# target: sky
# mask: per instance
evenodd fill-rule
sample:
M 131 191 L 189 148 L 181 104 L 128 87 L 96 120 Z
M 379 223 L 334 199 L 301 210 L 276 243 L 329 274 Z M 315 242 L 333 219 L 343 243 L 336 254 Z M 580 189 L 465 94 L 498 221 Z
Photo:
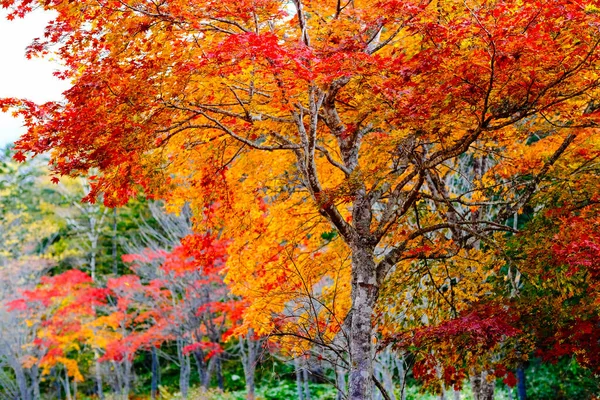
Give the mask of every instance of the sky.
M 7 11 L 0 9 L 0 98 L 9 97 L 25 98 L 39 103 L 54 100 L 60 100 L 62 92 L 68 88 L 68 83 L 60 80 L 51 74 L 59 68 L 59 63 L 50 59 L 25 59 L 25 49 L 34 38 L 43 36 L 44 28 L 52 15 L 41 10 L 37 10 L 23 19 L 18 19 L 11 21 L 6 20 Z M 6 114 L 0 113 L 0 147 L 12 142 L 24 133 L 23 122 Z

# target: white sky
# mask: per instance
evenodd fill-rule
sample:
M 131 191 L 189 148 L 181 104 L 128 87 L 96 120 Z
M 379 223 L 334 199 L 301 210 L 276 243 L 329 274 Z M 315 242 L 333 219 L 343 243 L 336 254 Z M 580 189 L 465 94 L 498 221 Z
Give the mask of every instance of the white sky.
M 34 59 L 28 60 L 25 56 L 25 49 L 35 37 L 43 37 L 43 30 L 52 15 L 38 9 L 24 19 L 6 20 L 7 11 L 0 8 L 0 98 L 9 97 L 25 98 L 39 103 L 54 100 L 60 100 L 62 92 L 68 88 L 68 83 L 60 80 L 51 74 L 58 69 L 58 64 L 50 60 Z M 13 118 L 10 114 L 0 113 L 0 147 L 17 139 L 20 134 L 24 133 L 21 120 Z

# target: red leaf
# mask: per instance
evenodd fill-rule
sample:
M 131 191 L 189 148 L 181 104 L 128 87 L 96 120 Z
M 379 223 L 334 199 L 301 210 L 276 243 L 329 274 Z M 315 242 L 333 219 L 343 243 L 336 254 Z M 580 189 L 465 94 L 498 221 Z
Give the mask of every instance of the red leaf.
M 27 158 L 24 154 L 25 153 L 18 151 L 20 152 L 16 152 L 13 156 L 13 159 L 19 162 L 25 162 Z
M 517 380 L 513 372 L 508 372 L 506 376 L 503 380 L 504 383 L 508 386 L 512 388 L 512 387 L 516 386 L 517 382 Z

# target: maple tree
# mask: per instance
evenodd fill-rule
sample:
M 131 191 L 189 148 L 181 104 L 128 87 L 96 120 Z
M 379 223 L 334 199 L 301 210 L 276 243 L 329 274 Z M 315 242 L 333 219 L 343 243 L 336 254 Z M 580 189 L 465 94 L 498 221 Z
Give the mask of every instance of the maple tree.
M 10 146 L 6 146 L 0 155 L 0 317 L 2 321 L 0 332 L 0 390 L 1 396 L 13 398 L 32 399 L 39 398 L 43 377 L 36 361 L 44 357 L 47 350 L 32 344 L 40 327 L 41 321 L 37 312 L 18 312 L 12 309 L 11 303 L 18 299 L 22 290 L 31 290 L 55 263 L 55 251 L 53 241 L 57 234 L 64 226 L 64 222 L 52 213 L 51 206 L 56 194 L 47 176 L 46 159 L 42 158 L 25 163 L 17 163 L 11 159 L 12 150 Z
M 252 303 L 246 312 L 246 324 L 265 334 L 276 328 L 272 315 L 280 314 L 302 293 L 321 290 L 327 281 L 341 293 L 323 304 L 332 321 L 323 337 L 333 341 L 341 331 L 349 343 L 349 399 L 369 399 L 372 393 L 373 316 L 382 287 L 402 261 L 452 258 L 493 239 L 494 231 L 514 231 L 508 220 L 528 203 L 567 149 L 585 150 L 597 121 L 598 1 L 557 1 L 548 4 L 537 1 L 284 1 L 99 1 L 92 4 L 65 1 L 1 0 L 2 7 L 12 7 L 13 17 L 26 15 L 36 5 L 57 11 L 57 18 L 46 28 L 46 36 L 30 45 L 30 56 L 54 51 L 65 65 L 58 75 L 73 82 L 64 101 L 37 105 L 25 100 L 4 99 L 0 106 L 23 115 L 29 130 L 16 145 L 23 152 L 40 153 L 51 150 L 54 175 L 77 175 L 98 168 L 88 200 L 103 192 L 106 205 L 122 204 L 142 188 L 148 196 L 163 197 L 175 208 L 189 202 L 195 214 L 195 229 L 200 235 L 218 232 L 232 240 L 226 280 Z M 463 179 L 465 171 L 477 171 L 473 181 Z M 530 146 L 533 135 L 542 139 Z
M 138 325 L 145 320 L 150 320 L 150 327 L 143 329 L 135 336 L 130 336 L 116 347 L 133 353 L 141 346 L 156 346 L 167 340 L 175 342 L 177 349 L 177 356 L 180 369 L 180 389 L 183 396 L 187 396 L 190 375 L 189 364 L 189 354 L 193 355 L 197 365 L 201 386 L 207 387 L 216 368 L 221 383 L 220 355 L 224 350 L 225 342 L 241 319 L 244 303 L 230 294 L 219 273 L 224 264 L 226 245 L 212 237 L 185 236 L 171 251 L 147 249 L 140 254 L 131 254 L 124 257 L 127 262 L 132 263 L 136 275 L 128 275 L 109 281 L 109 287 L 118 292 L 119 311 L 126 312 L 122 319 Z M 155 265 L 158 260 L 159 268 Z M 140 276 L 146 283 L 142 283 Z
M 40 390 L 41 373 L 35 361 L 44 357 L 47 350 L 31 344 L 35 338 L 41 322 L 33 313 L 16 312 L 12 311 L 11 303 L 18 299 L 18 291 L 25 289 L 31 289 L 48 267 L 49 261 L 36 257 L 24 257 L 20 259 L 2 263 L 0 270 L 2 277 L 0 281 L 0 316 L 2 323 L 0 330 L 0 340 L 2 344 L 0 348 L 0 366 L 2 370 L 0 377 L 0 385 L 3 396 L 26 399 L 39 398 Z M 14 376 L 14 381 L 10 378 Z
M 598 329 L 598 252 L 600 240 L 598 233 L 598 196 L 597 167 L 594 161 L 600 153 L 597 146 L 588 146 L 583 159 L 571 156 L 563 160 L 563 171 L 569 172 L 556 178 L 536 200 L 537 206 L 543 206 L 544 212 L 537 215 L 511 244 L 512 250 L 517 255 L 515 264 L 520 274 L 520 284 L 515 288 L 519 296 L 511 299 L 519 317 L 518 324 L 529 336 L 527 341 L 537 355 L 548 361 L 556 361 L 563 356 L 574 356 L 580 364 L 596 372 L 600 367 L 596 338 L 600 333 Z
M 598 369 L 597 348 L 597 252 L 598 246 L 597 225 L 598 173 L 596 161 L 599 153 L 598 140 L 592 137 L 585 142 L 585 146 L 566 153 L 532 199 L 531 206 L 524 215 L 514 215 L 513 227 L 525 225 L 502 246 L 498 248 L 502 257 L 478 272 L 488 275 L 482 280 L 473 280 L 484 289 L 484 297 L 469 289 L 476 301 L 467 303 L 456 301 L 466 293 L 455 289 L 471 284 L 469 275 L 462 271 L 459 277 L 450 279 L 447 262 L 443 264 L 441 277 L 437 277 L 435 264 L 431 262 L 426 277 L 431 279 L 431 287 L 422 281 L 416 286 L 420 293 L 431 291 L 423 300 L 426 309 L 416 303 L 416 317 L 423 315 L 431 318 L 432 310 L 438 314 L 445 309 L 459 308 L 460 314 L 448 320 L 438 315 L 442 322 L 429 320 L 432 325 L 391 335 L 391 340 L 398 346 L 410 346 L 417 356 L 414 373 L 422 375 L 429 384 L 461 382 L 465 364 L 488 363 L 486 369 L 512 386 L 518 382 L 509 368 L 519 367 L 533 355 L 554 363 L 562 357 L 574 357 L 593 372 Z M 394 307 L 404 309 L 410 307 L 394 304 L 386 309 L 386 302 L 398 300 L 394 292 L 383 294 L 384 302 L 380 307 L 393 319 Z M 520 389 L 519 399 L 526 396 L 522 373 L 519 377 Z M 413 297 L 417 290 L 404 290 L 410 298 L 401 300 L 415 303 Z M 413 316 L 413 311 L 404 325 L 420 325 Z M 445 297 L 443 304 L 431 306 L 436 297 Z M 485 354 L 491 347 L 496 347 L 491 358 Z M 395 282 L 397 288 L 407 283 Z
M 21 298 L 16 299 L 9 303 L 9 307 L 16 311 L 26 312 L 32 321 L 39 321 L 33 340 L 26 345 L 42 349 L 43 358 L 31 358 L 27 363 L 28 368 L 35 367 L 40 368 L 43 375 L 49 375 L 57 366 L 61 366 L 64 370 L 63 386 L 69 399 L 71 395 L 71 385 L 68 378 L 72 378 L 74 384 L 84 380 L 77 357 L 81 350 L 82 346 L 88 345 L 94 348 L 105 346 L 112 336 L 111 332 L 105 329 L 98 329 L 96 308 L 106 304 L 108 293 L 107 289 L 94 287 L 90 276 L 78 270 L 70 270 L 52 277 L 43 276 L 40 285 L 34 289 L 22 291 Z M 108 322 L 103 323 L 110 327 Z
M 239 324 L 245 303 L 230 293 L 223 281 L 222 273 L 227 257 L 227 242 L 212 235 L 194 235 L 192 231 L 190 209 L 184 208 L 178 215 L 168 214 L 156 203 L 152 203 L 149 208 L 158 226 L 154 228 L 146 225 L 140 242 L 130 249 L 130 254 L 124 257 L 134 269 L 135 273 L 145 281 L 159 283 L 173 301 L 169 307 L 162 307 L 170 322 L 169 332 L 177 341 L 179 362 L 185 364 L 183 360 L 191 354 L 196 363 L 201 386 L 208 387 L 214 373 L 221 388 L 223 384 L 221 357 L 226 339 L 230 337 L 235 326 Z
M 121 378 L 115 392 L 128 399 L 131 388 L 133 357 L 140 349 L 158 347 L 166 341 L 176 342 L 182 377 L 180 385 L 182 394 L 186 398 L 190 370 L 185 370 L 185 364 L 189 366 L 188 353 L 196 355 L 202 385 L 207 386 L 218 355 L 223 351 L 222 343 L 228 337 L 227 330 L 240 320 L 242 303 L 229 299 L 217 290 L 211 290 L 219 279 L 206 271 L 219 266 L 205 264 L 208 258 L 215 257 L 219 245 L 208 248 L 208 256 L 195 249 L 196 258 L 182 246 L 174 248 L 172 254 L 154 254 L 150 252 L 137 256 L 129 256 L 129 261 L 149 263 L 152 259 L 163 258 L 162 276 L 143 284 L 139 276 L 129 275 L 109 279 L 105 288 L 94 287 L 90 276 L 75 269 L 52 277 L 43 277 L 39 287 L 23 292 L 22 297 L 9 303 L 11 310 L 26 312 L 31 321 L 41 321 L 31 342 L 26 345 L 40 350 L 45 355 L 41 358 L 29 357 L 26 368 L 39 367 L 46 376 L 59 365 L 65 369 L 64 388 L 70 397 L 69 377 L 81 383 L 84 379 L 77 356 L 85 345 L 103 354 L 99 361 L 112 363 Z M 116 303 L 110 307 L 108 298 Z M 221 291 L 226 290 L 221 280 Z M 188 241 L 196 240 L 192 236 Z

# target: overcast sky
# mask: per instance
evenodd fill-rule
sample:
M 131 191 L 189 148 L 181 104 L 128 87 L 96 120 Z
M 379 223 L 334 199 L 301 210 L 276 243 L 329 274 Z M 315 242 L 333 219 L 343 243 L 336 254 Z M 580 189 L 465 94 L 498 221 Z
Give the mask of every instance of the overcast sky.
M 43 31 L 51 15 L 39 10 L 29 15 L 24 19 L 10 21 L 6 20 L 7 11 L 0 9 L 0 98 L 9 97 L 27 98 L 36 102 L 44 102 L 52 100 L 59 100 L 63 91 L 69 87 L 67 83 L 56 78 L 51 73 L 58 68 L 58 64 L 50 60 L 33 59 L 27 60 L 25 56 L 25 49 L 32 40 L 43 35 Z M 12 117 L 8 114 L 0 113 L 0 146 L 13 141 L 24 132 L 21 121 Z

